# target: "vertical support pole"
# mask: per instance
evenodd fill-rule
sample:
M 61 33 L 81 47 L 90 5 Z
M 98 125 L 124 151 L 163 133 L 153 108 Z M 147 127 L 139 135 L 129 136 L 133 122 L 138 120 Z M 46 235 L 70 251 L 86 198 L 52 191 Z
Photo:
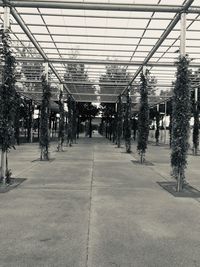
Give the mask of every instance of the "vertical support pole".
M 195 88 L 194 95 L 194 107 L 193 114 L 194 118 L 193 133 L 193 154 L 196 156 L 198 154 L 199 142 L 199 108 L 198 95 L 198 91 L 199 87 Z
M 123 125 L 122 124 L 122 97 L 120 94 L 118 98 L 117 113 L 117 119 L 118 117 L 117 126 L 117 147 L 119 148 L 121 147 L 121 143 L 122 129 Z
M 127 90 L 126 101 L 127 101 L 126 104 L 125 121 L 125 139 L 126 151 L 127 153 L 131 153 L 131 104 L 130 93 L 130 89 Z
M 166 144 L 166 126 L 167 120 L 166 116 L 167 112 L 167 103 L 165 100 L 164 105 L 164 114 L 165 118 L 164 123 L 164 144 Z
M 44 72 L 42 78 L 42 82 L 43 92 L 41 109 L 40 126 L 40 145 L 41 151 L 40 160 L 49 160 L 49 120 L 50 100 L 50 95 L 51 97 L 50 89 L 48 81 L 48 63 L 45 63 L 44 66 L 45 67 Z
M 6 159 L 7 147 L 3 148 L 3 145 L 2 147 L 1 153 L 1 157 L 0 174 L 0 181 L 3 181 L 1 182 L 6 183 Z M 3 24 L 3 28 L 5 32 L 8 30 L 9 30 L 10 24 L 10 7 L 6 6 L 4 8 Z M 5 79 L 5 77 L 2 78 Z
M 198 88 L 199 87 L 195 88 L 195 104 L 197 104 L 198 100 Z
M 181 15 L 181 19 L 180 21 L 181 25 L 180 34 L 180 56 L 183 57 L 185 56 L 186 44 L 186 14 L 184 11 Z M 177 192 L 178 192 L 182 191 L 183 185 L 183 180 L 182 173 L 179 172 L 178 174 L 177 181 Z
M 181 56 L 185 56 L 186 44 L 186 13 L 182 13 L 181 16 L 181 21 L 180 19 L 181 27 L 180 42 L 180 54 Z
M 46 81 L 48 82 L 48 78 L 50 78 L 48 76 L 49 66 L 48 62 L 45 62 L 44 65 L 44 69 L 46 77 Z
M 30 140 L 29 140 L 32 144 L 33 140 L 33 122 L 34 108 L 34 104 L 32 100 L 29 102 L 29 123 L 28 127 L 30 127 L 29 131 L 31 132 L 29 132 L 30 136 L 29 135 Z
M 155 133 L 156 145 L 159 145 L 160 129 L 160 119 L 159 108 L 159 104 L 157 104 L 157 108 L 156 119 L 156 126 Z
M 6 6 L 4 8 L 4 24 L 3 22 L 4 31 L 8 30 L 10 27 L 10 7 Z

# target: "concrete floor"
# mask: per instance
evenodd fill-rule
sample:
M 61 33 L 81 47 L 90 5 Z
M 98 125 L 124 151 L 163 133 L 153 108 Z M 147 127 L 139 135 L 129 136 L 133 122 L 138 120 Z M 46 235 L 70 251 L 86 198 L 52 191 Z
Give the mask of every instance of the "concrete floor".
M 107 140 L 97 136 L 91 139 L 82 137 L 73 147 L 66 147 L 64 152 L 56 152 L 56 144 L 51 144 L 51 158 L 56 159 L 50 162 L 43 162 L 35 161 L 39 155 L 38 144 L 31 144 L 22 145 L 9 154 L 9 162 L 15 177 L 28 178 L 20 186 L 7 193 L 0 194 L 0 267 L 7 267 L 55 267 L 162 267 L 166 266 L 173 267 L 182 266 L 187 267 L 200 266 L 200 199 L 188 198 L 176 198 L 160 187 L 156 182 L 170 180 L 169 149 L 165 147 L 150 145 L 148 149 L 147 158 L 155 166 L 142 166 L 138 164 L 133 164 L 132 160 L 136 160 L 136 145 L 133 145 L 133 154 L 124 154 L 124 148 L 119 149 Z M 190 184 L 200 189 L 199 168 L 200 157 L 189 156 L 189 164 L 187 175 Z

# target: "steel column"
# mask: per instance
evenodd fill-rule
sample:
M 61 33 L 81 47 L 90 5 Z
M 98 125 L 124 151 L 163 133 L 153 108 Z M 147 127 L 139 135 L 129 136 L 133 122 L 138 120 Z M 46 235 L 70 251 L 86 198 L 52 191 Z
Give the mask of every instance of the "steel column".
M 186 14 L 185 12 L 181 14 L 181 27 L 180 42 L 180 54 L 181 56 L 185 56 L 186 42 Z

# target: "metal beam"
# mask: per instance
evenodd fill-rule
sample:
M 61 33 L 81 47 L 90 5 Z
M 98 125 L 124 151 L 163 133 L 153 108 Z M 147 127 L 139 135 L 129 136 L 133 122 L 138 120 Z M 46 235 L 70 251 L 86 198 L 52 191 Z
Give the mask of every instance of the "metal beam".
M 47 56 L 46 55 L 43 51 L 42 49 L 35 39 L 32 34 L 29 30 L 25 25 L 23 21 L 15 9 L 12 6 L 11 11 L 11 13 L 12 15 L 19 25 L 30 40 L 37 50 L 42 57 L 44 59 L 40 62 L 49 62 L 49 65 L 50 68 L 57 78 L 59 82 L 61 79 L 53 65 L 48 60 Z M 65 88 L 65 89 L 70 93 L 68 89 L 69 88 Z M 31 62 L 33 59 L 34 58 L 31 58 Z M 8 3 L 10 3 L 9 1 Z
M 69 3 L 65 2 L 47 1 L 41 1 L 33 0 L 35 1 L 28 0 L 30 1 L 24 0 L 16 1 L 12 0 L 11 4 L 9 0 L 5 0 L 8 4 L 13 6 L 14 7 L 21 7 L 36 8 L 67 9 L 89 10 L 94 10 L 115 11 L 124 11 L 131 12 L 135 11 L 140 12 L 159 12 L 178 13 L 182 11 L 184 7 L 178 5 L 174 6 L 166 5 L 142 4 L 128 4 L 100 3 L 93 3 L 89 2 L 83 3 L 80 2 L 76 3 L 69 2 Z M 198 7 L 192 7 L 191 11 L 196 13 L 200 12 L 200 8 Z M 4 5 L 3 4 L 1 0 L 0 5 Z
M 145 65 L 146 67 L 147 63 L 149 67 L 148 61 L 149 63 L 149 59 L 150 60 L 157 50 L 162 44 L 173 29 L 179 21 L 181 16 L 181 14 L 177 14 L 174 18 L 170 23 L 166 29 L 163 33 L 160 38 L 155 45 L 143 62 L 134 75 L 129 85 L 129 87 L 136 78 L 142 70 Z M 188 0 L 185 5 L 182 9 L 182 11 L 186 12 L 190 6 L 193 2 L 195 0 Z M 122 92 L 123 94 L 128 87 Z
M 141 66 L 146 65 L 152 67 L 175 67 L 174 62 L 170 63 L 164 62 L 148 62 L 146 59 L 144 62 L 138 61 L 132 62 L 128 61 L 108 60 L 94 60 L 90 59 L 84 60 L 79 59 L 75 60 L 71 59 L 55 58 L 47 58 L 49 59 L 45 59 L 45 61 L 47 61 L 51 63 L 70 64 L 86 64 L 91 65 L 89 64 L 96 65 L 109 65 L 134 66 Z M 44 62 L 44 61 L 44 59 L 38 58 L 22 58 L 18 57 L 17 56 L 16 61 L 23 62 Z M 200 64 L 196 63 L 197 64 L 193 63 L 194 64 L 190 64 L 190 67 L 194 67 L 196 68 L 200 67 Z M 156 52 L 155 50 L 154 54 Z

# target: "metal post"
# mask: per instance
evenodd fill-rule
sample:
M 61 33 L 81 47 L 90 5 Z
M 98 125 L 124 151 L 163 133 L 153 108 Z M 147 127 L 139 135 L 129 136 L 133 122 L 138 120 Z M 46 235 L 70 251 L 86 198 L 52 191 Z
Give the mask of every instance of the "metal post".
M 60 91 L 63 92 L 63 84 L 60 84 Z
M 49 74 L 48 76 L 49 72 L 48 74 L 49 69 L 49 65 L 48 62 L 45 62 L 44 65 L 45 69 L 44 69 L 47 82 L 48 82 L 49 78 Z
M 198 100 L 198 88 L 199 87 L 195 88 L 195 104 L 197 104 Z
M 4 8 L 4 31 L 8 30 L 10 26 L 10 7 L 6 6 Z
M 186 14 L 185 12 L 181 14 L 181 27 L 180 42 L 180 54 L 181 56 L 185 56 L 186 42 Z
M 165 115 L 164 113 L 165 118 L 164 123 L 164 144 L 166 144 L 166 124 L 167 120 L 166 122 L 167 107 L 167 103 L 165 100 L 164 105 L 164 111 Z

